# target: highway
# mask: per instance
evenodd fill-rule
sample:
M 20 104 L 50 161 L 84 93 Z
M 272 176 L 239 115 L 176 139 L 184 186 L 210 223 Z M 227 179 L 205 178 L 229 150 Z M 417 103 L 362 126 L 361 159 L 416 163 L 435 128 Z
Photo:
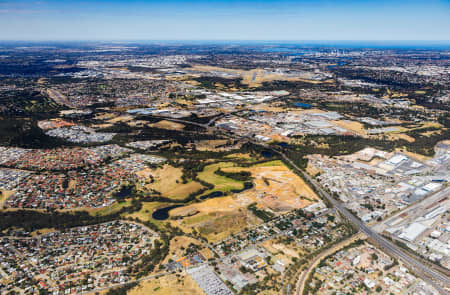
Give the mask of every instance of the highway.
M 324 197 L 343 215 L 353 223 L 364 233 L 378 244 L 382 248 L 392 256 L 398 258 L 411 268 L 414 269 L 417 275 L 437 289 L 442 294 L 448 294 L 437 282 L 442 283 L 446 288 L 450 288 L 450 278 L 431 268 L 423 264 L 418 260 L 405 253 L 395 244 L 377 233 L 356 217 L 345 208 L 340 202 L 335 199 L 319 185 L 306 173 L 302 170 L 290 159 L 281 152 L 271 149 L 278 154 L 308 180 L 320 194 Z
M 402 249 L 391 241 L 385 238 L 369 227 L 354 215 L 338 201 L 334 198 L 326 191 L 313 179 L 301 169 L 289 158 L 281 151 L 267 144 L 255 141 L 252 137 L 242 137 L 226 133 L 222 130 L 211 125 L 210 122 L 203 124 L 178 119 L 166 118 L 169 120 L 182 123 L 195 125 L 218 132 L 226 136 L 239 140 L 245 140 L 256 145 L 269 149 L 274 153 L 279 155 L 288 163 L 309 182 L 323 198 L 327 199 L 341 214 L 358 227 L 360 231 L 367 235 L 370 238 L 381 248 L 393 257 L 398 258 L 410 268 L 414 270 L 415 274 L 438 290 L 442 295 L 450 294 L 440 286 L 443 286 L 447 289 L 450 288 L 450 278 L 422 263 L 419 259 L 414 257 L 410 254 L 405 253 Z

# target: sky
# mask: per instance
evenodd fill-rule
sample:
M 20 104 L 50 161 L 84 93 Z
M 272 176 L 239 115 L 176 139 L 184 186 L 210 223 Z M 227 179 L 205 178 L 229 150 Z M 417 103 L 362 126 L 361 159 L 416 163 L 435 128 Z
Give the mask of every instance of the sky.
M 245 0 L 202 0 L 198 1 L 174 0 L 149 1 L 139 0 L 35 0 L 0 0 L 0 40 L 50 41 L 57 40 L 232 40 L 284 40 L 288 41 L 307 40 L 363 40 L 412 41 L 416 40 L 431 41 L 450 41 L 450 0 L 403 1 L 389 0 L 369 0 L 365 1 L 289 0 Z

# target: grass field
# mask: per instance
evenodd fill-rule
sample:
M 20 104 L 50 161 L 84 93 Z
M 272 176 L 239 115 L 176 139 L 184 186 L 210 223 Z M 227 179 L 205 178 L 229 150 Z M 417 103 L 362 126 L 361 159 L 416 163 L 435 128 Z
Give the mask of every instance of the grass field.
M 201 140 L 194 145 L 196 145 L 196 149 L 200 151 L 220 151 L 225 150 L 224 148 L 220 148 L 220 146 L 228 144 L 230 142 L 227 140 Z
M 142 202 L 142 209 L 136 212 L 130 213 L 123 215 L 125 217 L 137 218 L 145 222 L 146 221 L 151 221 L 155 223 L 159 223 L 159 221 L 154 220 L 151 216 L 155 209 L 159 208 L 157 207 L 169 206 L 169 204 L 162 203 L 158 202 Z
M 183 273 L 181 276 L 173 274 L 149 280 L 142 282 L 137 286 L 127 292 L 128 295 L 146 295 L 150 294 L 157 295 L 200 295 L 205 294 L 201 288 L 197 284 L 189 275 Z
M 281 160 L 272 160 L 274 161 L 269 161 L 257 164 L 252 166 L 252 168 L 259 167 L 270 167 L 281 166 L 285 166 Z
M 114 203 L 110 206 L 102 208 L 96 209 L 90 209 L 88 210 L 91 215 L 97 216 L 101 216 L 117 212 L 118 211 L 124 207 L 129 206 L 130 206 L 131 202 L 132 201 L 125 201 L 121 203 L 116 202 Z
M 225 156 L 226 158 L 243 160 L 246 162 L 255 162 L 261 159 L 261 156 L 257 155 L 253 155 L 246 153 L 234 153 L 226 156 Z
M 182 178 L 183 173 L 181 168 L 177 168 L 166 164 L 162 167 L 155 170 L 153 169 L 148 169 L 138 173 L 138 175 L 144 177 L 148 178 L 150 174 L 154 178 L 154 182 L 146 185 L 145 188 L 155 190 L 161 193 L 165 197 L 179 200 L 180 199 L 184 199 L 194 192 L 198 191 L 204 187 L 200 183 L 193 181 L 183 184 L 181 176 Z
M 224 169 L 222 168 L 231 167 L 235 165 L 235 164 L 231 162 L 221 162 L 206 166 L 202 172 L 198 173 L 198 178 L 204 181 L 214 185 L 214 188 L 211 190 L 204 193 L 206 194 L 210 193 L 214 191 L 221 191 L 225 193 L 233 190 L 237 190 L 241 189 L 245 186 L 242 181 L 238 181 L 224 176 L 219 175 L 215 173 L 219 168 Z

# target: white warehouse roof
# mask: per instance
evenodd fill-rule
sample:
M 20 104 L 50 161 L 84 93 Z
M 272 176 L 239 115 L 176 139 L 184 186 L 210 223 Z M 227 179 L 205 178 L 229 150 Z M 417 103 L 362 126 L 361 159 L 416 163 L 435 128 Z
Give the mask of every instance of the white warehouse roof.
M 416 222 L 411 224 L 406 228 L 403 231 L 399 236 L 402 239 L 406 240 L 410 242 L 414 241 L 415 239 L 427 229 L 427 227 L 420 223 L 419 223 Z

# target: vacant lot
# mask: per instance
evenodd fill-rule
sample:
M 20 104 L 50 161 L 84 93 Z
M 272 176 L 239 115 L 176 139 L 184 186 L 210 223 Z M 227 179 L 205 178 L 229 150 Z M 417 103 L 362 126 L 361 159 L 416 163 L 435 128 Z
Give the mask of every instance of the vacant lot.
M 171 240 L 170 245 L 169 255 L 166 257 L 163 263 L 164 264 L 169 262 L 169 259 L 176 261 L 181 258 L 185 256 L 185 249 L 191 244 L 192 244 L 200 246 L 203 244 L 201 242 L 193 238 L 192 238 L 185 236 L 178 236 Z
M 239 75 L 242 79 L 242 83 L 247 85 L 250 87 L 256 87 L 261 86 L 263 82 L 268 82 L 277 80 L 292 81 L 299 81 L 316 84 L 322 83 L 321 81 L 311 80 L 297 76 L 298 77 L 292 77 L 285 75 L 277 73 L 267 71 L 263 69 L 257 68 L 249 70 L 233 69 L 212 66 L 196 65 L 189 69 L 200 72 L 221 72 L 235 75 Z M 330 82 L 329 80 L 324 82 Z M 220 86 L 219 84 L 215 86 Z
M 173 274 L 174 275 L 167 275 L 162 277 L 149 280 L 142 282 L 137 286 L 126 293 L 129 295 L 145 295 L 149 294 L 158 295 L 200 295 L 205 294 L 202 290 L 188 274 L 182 273 L 181 276 Z
M 359 135 L 364 137 L 367 136 L 367 133 L 365 129 L 363 124 L 359 122 L 347 120 L 341 120 L 337 121 L 331 121 L 331 123 L 333 123 L 335 125 L 353 132 Z
M 184 199 L 192 193 L 200 190 L 203 186 L 199 183 L 194 181 L 190 181 L 186 183 L 182 183 L 182 178 L 183 173 L 181 168 L 177 168 L 166 164 L 162 167 L 157 169 L 146 169 L 138 173 L 139 176 L 148 179 L 153 177 L 153 183 L 150 183 L 144 186 L 148 190 L 152 189 L 160 192 L 162 196 L 174 199 Z
M 197 203 L 171 210 L 171 216 L 188 216 L 181 219 L 172 221 L 173 225 L 179 226 L 184 232 L 191 232 L 195 228 L 200 234 L 211 242 L 216 242 L 221 240 L 236 232 L 243 230 L 243 228 L 261 223 L 261 221 L 251 214 L 245 207 L 238 203 L 236 197 L 227 196 L 217 198 L 209 199 L 200 203 Z
M 184 127 L 186 127 L 182 124 L 165 120 L 163 120 L 156 123 L 150 124 L 147 126 L 154 127 L 163 129 L 178 130 L 183 130 Z
M 234 167 L 223 168 L 223 171 L 228 172 L 243 171 L 241 170 L 250 171 L 253 178 L 254 188 L 240 193 L 238 200 L 244 204 L 251 202 L 256 202 L 259 208 L 269 209 L 275 212 L 282 212 L 289 211 L 295 208 L 302 208 L 309 205 L 317 200 L 317 196 L 314 192 L 299 176 L 294 173 L 280 161 L 276 160 L 258 164 L 248 168 Z
M 226 172 L 250 171 L 253 178 L 254 188 L 229 196 L 214 198 L 182 207 L 176 208 L 171 211 L 171 216 L 180 218 L 170 222 L 181 228 L 186 232 L 191 232 L 194 228 L 204 237 L 213 242 L 222 240 L 234 233 L 242 230 L 247 227 L 263 222 L 246 209 L 251 203 L 257 203 L 258 208 L 271 211 L 276 214 L 280 214 L 296 208 L 302 208 L 314 202 L 318 198 L 314 192 L 301 178 L 291 171 L 280 161 L 267 161 L 247 168 L 236 166 L 232 163 L 218 163 L 207 166 L 203 172 L 202 178 L 211 183 L 217 183 L 219 188 L 230 187 L 230 179 L 219 176 L 210 172 L 220 168 Z
M 219 147 L 222 146 L 226 145 L 230 142 L 227 140 L 202 140 L 195 143 L 196 149 L 200 151 L 223 151 L 229 149 L 226 147 Z

